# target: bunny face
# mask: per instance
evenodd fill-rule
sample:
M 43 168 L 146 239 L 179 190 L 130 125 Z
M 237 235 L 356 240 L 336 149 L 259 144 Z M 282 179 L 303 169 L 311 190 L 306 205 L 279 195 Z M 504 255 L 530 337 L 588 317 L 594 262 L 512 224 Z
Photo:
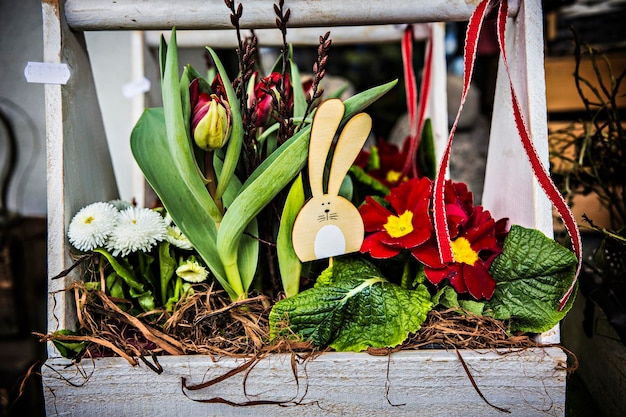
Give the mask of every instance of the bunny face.
M 331 99 L 325 101 L 318 106 L 312 123 L 309 150 L 309 178 L 312 198 L 307 201 L 296 217 L 292 233 L 293 249 L 302 262 L 335 256 L 360 250 L 364 235 L 363 221 L 356 207 L 348 200 L 338 195 L 341 184 L 368 136 L 371 129 L 371 119 L 366 113 L 359 113 L 348 120 L 337 141 L 328 176 L 328 191 L 324 194 L 323 179 L 327 156 L 343 117 L 345 109 L 343 102 L 337 99 Z
M 335 256 L 359 250 L 362 243 L 364 232 L 363 222 L 357 209 L 350 201 L 340 196 L 325 194 L 321 196 L 315 196 L 308 200 L 299 213 L 298 217 L 307 218 L 307 222 L 295 222 L 292 237 L 296 254 L 303 262 Z

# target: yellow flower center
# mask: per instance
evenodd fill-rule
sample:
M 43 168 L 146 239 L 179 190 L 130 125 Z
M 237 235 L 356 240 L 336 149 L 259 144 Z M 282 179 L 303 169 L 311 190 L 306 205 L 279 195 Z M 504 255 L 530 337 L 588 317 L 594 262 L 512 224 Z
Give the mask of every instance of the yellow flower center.
M 471 243 L 465 238 L 461 237 L 451 242 L 454 258 L 456 262 L 465 263 L 469 265 L 473 265 L 479 258 L 478 253 L 471 248 Z
M 385 229 L 391 237 L 396 238 L 402 237 L 410 233 L 414 230 L 413 228 L 412 221 L 413 213 L 407 210 L 399 216 L 390 215 L 387 220 L 387 222 L 384 226 Z
M 89 224 L 93 222 L 95 220 L 93 216 L 90 216 L 86 218 L 84 222 L 85 224 Z
M 399 181 L 400 178 L 402 173 L 394 170 L 389 170 L 386 175 L 386 181 L 390 183 L 394 184 Z

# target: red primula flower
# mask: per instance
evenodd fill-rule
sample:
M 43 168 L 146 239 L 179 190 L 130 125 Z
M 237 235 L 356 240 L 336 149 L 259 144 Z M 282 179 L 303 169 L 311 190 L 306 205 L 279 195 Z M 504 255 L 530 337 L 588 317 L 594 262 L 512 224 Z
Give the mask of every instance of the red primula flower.
M 379 181 L 387 187 L 393 187 L 404 181 L 408 180 L 408 177 L 401 178 L 402 172 L 406 158 L 408 157 L 409 147 L 410 143 L 407 139 L 402 146 L 402 150 L 394 144 L 389 143 L 383 139 L 378 139 L 376 147 L 378 158 L 378 168 L 367 170 L 367 174 Z M 370 157 L 370 152 L 365 151 L 361 151 L 354 164 L 365 170 L 367 169 Z
M 366 232 L 374 232 L 365 238 L 361 248 L 362 253 L 370 252 L 371 257 L 381 259 L 390 258 L 398 254 L 404 249 L 410 249 L 422 244 L 431 237 L 433 230 L 432 224 L 429 214 L 429 208 L 432 184 L 431 180 L 427 178 L 412 179 L 391 190 L 385 198 L 390 204 L 390 209 L 385 208 L 372 198 L 368 196 L 365 203 L 359 210 L 363 219 Z
M 424 265 L 424 272 L 430 282 L 437 285 L 446 279 L 458 293 L 468 292 L 476 299 L 490 299 L 494 293 L 496 282 L 489 273 L 489 269 L 495 257 L 501 253 L 502 247 L 500 239 L 504 237 L 503 231 L 506 219 L 499 221 L 498 227 L 488 211 L 483 210 L 482 206 L 476 206 L 463 223 L 458 225 L 457 234 L 452 236 L 451 243 L 455 261 L 449 264 L 441 263 L 437 246 L 433 237 L 427 243 L 411 250 L 412 255 Z

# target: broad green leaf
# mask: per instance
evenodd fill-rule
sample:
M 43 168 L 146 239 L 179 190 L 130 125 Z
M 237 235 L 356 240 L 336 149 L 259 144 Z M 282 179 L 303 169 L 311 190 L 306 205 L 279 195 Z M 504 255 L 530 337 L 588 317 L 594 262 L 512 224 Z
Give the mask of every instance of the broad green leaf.
M 240 242 L 238 252 L 238 266 L 240 273 L 243 288 L 249 288 L 254 278 L 257 269 L 259 256 L 258 223 L 255 217 L 246 227 Z M 242 184 L 236 176 L 233 176 L 223 196 L 224 206 L 228 209 L 238 194 Z M 217 173 L 221 172 L 224 163 L 218 158 L 214 157 L 214 166 Z
M 275 304 L 270 314 L 270 338 L 288 334 L 285 326 L 306 340 L 318 347 L 330 346 L 338 351 L 361 351 L 371 347 L 393 347 L 403 342 L 409 334 L 418 331 L 432 305 L 429 292 L 422 284 L 415 290 L 408 290 L 387 281 L 373 265 L 361 258 L 335 258 L 331 272 L 325 271 L 324 283 L 304 291 L 293 297 L 282 300 Z M 332 272 L 332 278 L 327 277 Z
M 240 155 L 243 142 L 244 130 L 239 101 L 233 88 L 229 77 L 224 67 L 219 58 L 213 49 L 207 48 L 222 79 L 227 96 L 232 116 L 232 123 L 231 130 L 224 161 L 224 166 L 220 175 L 217 181 L 217 189 L 215 195 L 216 200 L 220 200 L 234 174 Z
M 571 285 L 576 270 L 577 260 L 573 252 L 565 248 L 539 231 L 513 225 L 505 241 L 502 253 L 493 261 L 490 271 L 497 283 L 493 297 L 485 305 L 485 314 L 500 319 L 511 319 L 511 331 L 521 331 L 539 333 L 551 329 L 564 317 L 571 306 L 575 297 L 571 297 L 564 309 L 559 312 L 559 300 Z
M 302 179 L 302 175 L 299 175 L 292 185 L 286 199 L 281 216 L 279 230 L 277 238 L 277 253 L 280 273 L 284 291 L 287 297 L 291 297 L 299 292 L 299 288 L 302 265 L 293 248 L 292 235 L 293 224 L 300 209 L 304 204 L 305 199 Z

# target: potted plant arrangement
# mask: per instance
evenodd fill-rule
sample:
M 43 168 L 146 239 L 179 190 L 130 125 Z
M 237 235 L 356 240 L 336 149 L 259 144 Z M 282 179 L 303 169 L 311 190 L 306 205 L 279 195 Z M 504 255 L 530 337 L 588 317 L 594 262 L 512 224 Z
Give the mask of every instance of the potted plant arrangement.
M 541 347 L 529 336 L 553 329 L 570 309 L 576 293 L 577 255 L 540 231 L 494 218 L 486 207 L 476 206 L 466 185 L 445 179 L 445 162 L 436 171 L 428 125 L 420 108 L 410 110 L 416 121 L 405 150 L 376 148 L 361 151 L 373 123 L 365 108 L 395 86 L 395 80 L 344 100 L 321 94 L 330 43 L 329 34 L 321 36 L 311 82 L 303 82 L 286 40 L 290 12 L 281 0 L 273 8 L 285 43 L 272 72 L 263 78 L 255 69 L 256 39 L 239 36 L 243 5 L 225 0 L 238 35 L 238 76 L 232 80 L 215 52 L 208 48 L 217 72 L 208 76 L 189 66 L 179 72 L 175 29 L 159 49 L 163 108 L 146 109 L 132 132 L 131 145 L 135 159 L 163 205 L 142 209 L 120 200 L 91 202 L 76 213 L 69 224 L 68 237 L 86 279 L 68 288 L 74 295 L 78 326 L 44 335 L 73 366 L 69 369 L 47 365 L 48 411 L 79 413 L 160 412 L 177 410 L 181 400 L 187 413 L 231 415 L 246 406 L 258 406 L 261 413 L 302 415 L 382 413 L 389 409 L 413 415 L 420 402 L 449 384 L 460 385 L 446 403 L 430 401 L 428 414 L 456 412 L 471 397 L 480 399 L 471 408 L 484 415 L 515 411 L 512 407 L 532 408 L 531 414 L 562 412 L 545 387 L 562 384 L 562 375 L 553 368 L 564 358 L 560 349 Z M 472 23 L 480 24 L 490 8 L 501 2 L 484 1 Z M 522 383 L 498 373 L 515 374 L 523 369 Z M 507 19 L 506 1 L 498 8 L 502 24 Z M 510 354 L 503 362 L 494 348 L 505 348 Z M 106 396 L 93 396 L 106 380 Z M 428 355 L 413 355 L 420 347 L 429 347 Z M 150 391 L 129 389 L 151 382 Z

